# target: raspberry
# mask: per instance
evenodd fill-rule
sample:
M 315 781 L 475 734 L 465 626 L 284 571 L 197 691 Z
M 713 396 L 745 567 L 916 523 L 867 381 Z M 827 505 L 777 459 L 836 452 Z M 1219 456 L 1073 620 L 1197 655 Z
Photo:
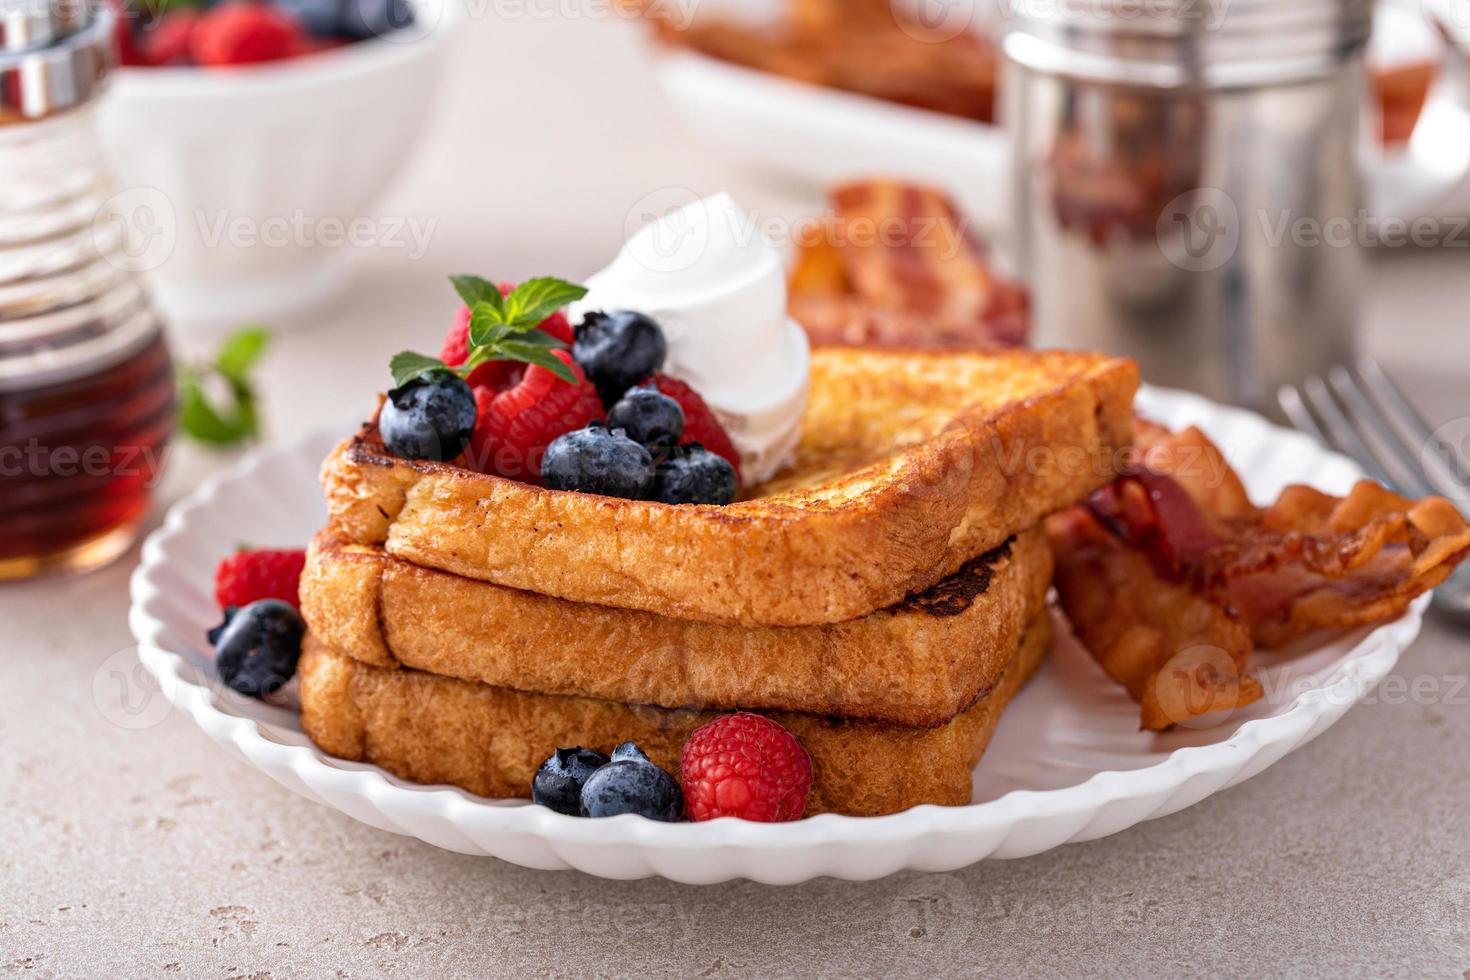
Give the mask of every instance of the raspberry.
M 760 822 L 781 822 L 799 819 L 804 813 L 812 779 L 812 760 L 793 735 L 779 724 L 762 716 L 744 712 L 723 716 L 697 729 L 685 744 L 680 764 L 687 817 L 695 822 L 729 816 Z
M 204 66 L 226 66 L 273 61 L 292 57 L 298 53 L 305 41 L 305 36 L 299 24 L 289 15 L 277 8 L 250 0 L 232 0 L 207 11 L 200 20 L 190 39 L 189 48 L 194 62 Z
M 685 413 L 685 425 L 680 445 L 701 444 L 706 448 L 729 461 L 735 469 L 737 481 L 741 479 L 740 458 L 727 432 L 700 395 L 683 382 L 660 373 L 654 375 L 651 381 L 659 391 L 678 402 Z
M 114 32 L 119 64 L 123 66 L 142 66 L 147 64 L 134 36 L 134 28 L 137 22 L 138 14 L 125 0 L 108 0 L 108 5 L 112 8 L 115 18 Z
M 519 382 L 519 373 L 525 369 L 522 363 L 506 361 L 492 361 L 477 367 L 467 379 L 472 388 L 487 387 L 498 391 Z M 462 365 L 468 359 L 470 312 L 469 307 L 461 307 L 451 328 L 444 340 L 439 358 L 450 366 Z M 569 344 L 573 342 L 573 331 L 563 313 L 558 310 L 537 327 L 555 338 Z M 499 283 L 499 289 L 503 295 L 508 295 L 516 286 L 511 283 Z
M 164 16 L 145 30 L 138 41 L 138 49 L 144 63 L 150 66 L 160 66 L 183 63 L 187 61 L 192 34 L 200 19 L 199 11 L 189 9 L 180 9 Z
M 467 457 L 468 464 L 479 470 L 538 485 L 542 484 L 541 465 L 548 445 L 562 434 L 585 427 L 591 421 L 604 419 L 603 409 L 595 388 L 566 350 L 555 350 L 552 354 L 569 365 L 578 379 L 575 385 L 565 382 L 547 369 L 534 365 L 527 367 L 518 384 L 490 396 L 493 389 L 482 387 L 475 391 L 481 409 Z
M 273 549 L 241 550 L 223 559 L 217 567 L 215 578 L 215 596 L 220 608 L 233 606 L 242 608 L 260 599 L 279 599 L 299 608 L 299 582 L 306 558 L 304 550 Z

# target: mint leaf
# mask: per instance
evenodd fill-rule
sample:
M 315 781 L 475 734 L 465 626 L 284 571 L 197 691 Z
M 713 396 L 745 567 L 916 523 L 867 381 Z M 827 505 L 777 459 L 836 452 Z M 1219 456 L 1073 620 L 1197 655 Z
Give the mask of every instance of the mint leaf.
M 459 296 L 463 299 L 465 305 L 472 309 L 479 303 L 490 303 L 498 308 L 503 308 L 503 297 L 498 287 L 493 283 L 481 277 L 470 275 L 451 276 L 450 280 Z
M 232 397 L 232 405 L 219 408 L 212 404 L 205 389 L 205 378 L 191 367 L 181 367 L 178 372 L 178 420 L 181 431 L 193 438 L 208 445 L 225 447 L 253 438 L 259 433 L 253 392 L 248 384 L 241 382 L 230 382 L 228 387 Z
M 270 332 L 259 325 L 238 330 L 228 337 L 216 356 L 214 362 L 215 370 L 227 378 L 240 381 L 246 380 L 250 371 L 256 364 L 269 344 Z
M 211 361 L 197 365 L 181 365 L 177 372 L 178 425 L 183 433 L 207 445 L 222 447 L 253 439 L 258 435 L 259 428 L 254 387 L 250 376 L 269 344 L 271 334 L 263 327 L 253 326 L 237 330 L 227 338 Z M 228 401 L 217 401 L 210 396 L 222 391 L 228 394 Z
M 552 277 L 540 277 L 528 280 L 503 296 L 495 284 L 481 277 L 463 275 L 450 277 L 455 289 L 470 309 L 468 359 L 456 371 L 464 378 L 483 363 L 495 360 L 510 360 L 542 366 L 570 384 L 577 380 L 571 368 L 550 353 L 553 349 L 567 347 L 565 343 L 536 328 L 561 307 L 586 295 L 585 287 Z M 393 359 L 395 379 L 400 384 L 429 371 L 445 368 L 444 364 L 406 351 Z M 399 366 L 404 372 L 400 380 Z
M 503 342 L 498 348 L 501 359 L 508 359 L 536 365 L 549 370 L 559 378 L 569 383 L 577 384 L 577 378 L 569 366 L 552 354 L 550 349 L 542 345 L 516 340 Z
M 470 334 L 470 344 L 472 348 L 484 347 L 493 345 L 511 334 L 512 329 L 505 319 L 505 307 L 495 307 L 488 303 L 481 302 L 471 307 Z
M 508 322 L 515 326 L 527 324 L 531 327 L 538 325 L 548 317 L 567 304 L 583 298 L 588 291 L 585 287 L 553 277 L 540 277 L 527 280 L 516 287 L 505 299 Z
M 390 367 L 395 387 L 401 387 L 422 376 L 440 371 L 455 373 L 455 370 L 439 359 L 409 351 L 402 351 L 391 358 Z
M 565 349 L 570 345 L 541 329 L 537 329 L 514 335 L 515 341 L 519 343 L 535 344 L 539 346 L 556 349 Z

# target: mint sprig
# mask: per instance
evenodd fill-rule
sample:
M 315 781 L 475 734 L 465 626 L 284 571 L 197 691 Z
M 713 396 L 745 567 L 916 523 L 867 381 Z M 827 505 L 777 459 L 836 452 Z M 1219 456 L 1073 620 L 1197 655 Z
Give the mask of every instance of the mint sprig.
M 177 372 L 178 420 L 181 431 L 206 445 L 224 447 L 255 439 L 259 429 L 252 372 L 269 344 L 270 334 L 262 326 L 244 327 L 229 336 L 210 362 L 180 367 Z M 216 404 L 211 398 L 211 388 L 221 387 L 229 397 L 228 403 Z
M 456 291 L 471 311 L 468 358 L 463 365 L 449 366 L 441 360 L 409 351 L 400 352 L 390 360 L 390 369 L 397 387 L 438 371 L 446 371 L 467 378 L 474 369 L 489 361 L 510 360 L 542 366 L 567 383 L 576 383 L 576 375 L 551 352 L 566 345 L 537 327 L 553 313 L 586 295 L 585 287 L 552 277 L 538 277 L 523 282 L 507 295 L 502 295 L 495 283 L 478 276 L 458 275 L 449 277 Z

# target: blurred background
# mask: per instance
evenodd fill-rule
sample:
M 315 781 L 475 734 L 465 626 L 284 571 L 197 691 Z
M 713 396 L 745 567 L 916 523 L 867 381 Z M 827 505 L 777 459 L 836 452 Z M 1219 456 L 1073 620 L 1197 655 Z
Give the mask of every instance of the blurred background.
M 762 0 L 418 0 L 115 4 L 121 68 L 72 61 L 39 89 L 8 73 L 5 166 L 18 176 L 8 205 L 17 219 L 62 200 L 60 175 L 111 171 L 73 244 L 102 254 L 100 269 L 63 304 L 73 312 L 111 296 L 100 319 L 45 317 L 11 329 L 2 399 L 19 419 L 55 379 L 105 373 L 123 345 L 61 365 L 69 344 L 107 332 L 151 303 L 180 371 L 184 439 L 174 440 L 156 502 L 171 500 L 248 443 L 356 421 L 389 381 L 385 358 L 394 349 L 436 346 L 459 303 L 444 277 L 466 271 L 506 281 L 547 274 L 578 280 L 607 263 L 632 230 L 692 199 L 728 189 L 792 263 L 792 311 L 820 340 L 1097 347 L 1140 358 L 1147 378 L 1280 415 L 1275 390 L 1370 352 L 1436 425 L 1463 413 L 1470 200 L 1470 94 L 1462 61 L 1470 14 L 1454 0 L 1070 4 L 1057 0 Z M 803 222 L 957 217 L 971 247 L 936 275 L 952 292 L 925 298 L 882 296 L 855 274 L 858 252 L 802 240 Z M 51 39 L 10 29 L 10 57 L 77 47 L 84 28 Z M 71 123 L 98 139 L 96 159 L 68 144 Z M 138 498 L 98 520 L 143 521 Z M 14 501 L 56 486 L 6 484 Z M 895 270 L 911 259 L 900 247 L 878 256 Z M 162 440 L 166 411 L 155 398 L 152 436 Z M 12 319 L 35 316 L 35 297 L 13 307 Z M 24 0 L 34 19 L 57 5 Z M 25 281 L 24 254 L 6 281 Z M 25 443 L 15 425 L 1 442 Z

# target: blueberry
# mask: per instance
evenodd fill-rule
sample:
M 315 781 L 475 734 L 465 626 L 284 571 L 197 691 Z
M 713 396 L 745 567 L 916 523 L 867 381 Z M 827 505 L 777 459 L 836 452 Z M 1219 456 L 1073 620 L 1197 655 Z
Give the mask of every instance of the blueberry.
M 663 822 L 677 822 L 683 818 L 683 799 L 680 787 L 668 772 L 646 761 L 621 759 L 613 761 L 599 769 L 588 779 L 582 790 L 580 812 L 585 817 L 606 817 L 632 813 Z
M 677 444 L 683 433 L 685 416 L 682 408 L 676 400 L 651 387 L 636 387 L 628 390 L 608 413 L 608 426 L 614 429 L 622 428 L 628 436 L 646 447 L 658 458 L 665 456 Z
M 648 378 L 662 367 L 667 354 L 667 343 L 662 330 L 656 322 L 643 314 L 631 311 L 588 312 L 576 329 L 572 354 L 596 387 L 605 407 L 612 407 L 630 387 Z
M 476 403 L 472 391 L 463 379 L 444 371 L 436 371 L 415 379 L 389 393 L 380 413 L 379 429 L 386 446 L 395 456 L 406 459 L 448 460 L 459 456 L 468 444 L 476 421 Z
M 653 483 L 654 463 L 649 451 L 619 430 L 610 430 L 598 423 L 593 423 L 586 428 L 566 433 L 554 440 L 547 448 L 542 467 L 543 482 L 550 489 L 579 491 L 629 499 L 641 499 L 646 497 Z
M 598 752 L 580 747 L 572 748 L 559 748 L 543 762 L 534 776 L 532 784 L 532 800 L 560 813 L 574 816 L 580 815 L 580 796 L 584 784 L 594 772 L 609 762 L 608 757 Z
M 341 9 L 343 5 L 339 0 L 273 0 L 273 5 L 297 19 L 313 37 L 322 38 L 332 37 L 338 34 Z
M 299 658 L 305 625 L 298 611 L 288 603 L 275 599 L 263 599 L 239 609 L 228 608 L 222 625 L 209 631 L 209 637 L 216 650 L 216 671 L 225 684 L 238 693 L 262 699 L 276 692 L 294 676 Z
M 734 501 L 738 490 L 738 480 L 734 469 L 728 460 L 706 449 L 697 442 L 688 446 L 676 448 L 669 457 L 658 465 L 650 499 L 669 504 L 706 504 L 725 505 Z
M 339 12 L 335 32 L 352 40 L 369 40 L 412 25 L 414 21 L 414 8 L 407 0 L 340 0 L 338 7 Z
M 649 757 L 632 741 L 628 741 L 617 746 L 611 753 L 611 760 L 616 761 L 628 760 L 649 763 Z

